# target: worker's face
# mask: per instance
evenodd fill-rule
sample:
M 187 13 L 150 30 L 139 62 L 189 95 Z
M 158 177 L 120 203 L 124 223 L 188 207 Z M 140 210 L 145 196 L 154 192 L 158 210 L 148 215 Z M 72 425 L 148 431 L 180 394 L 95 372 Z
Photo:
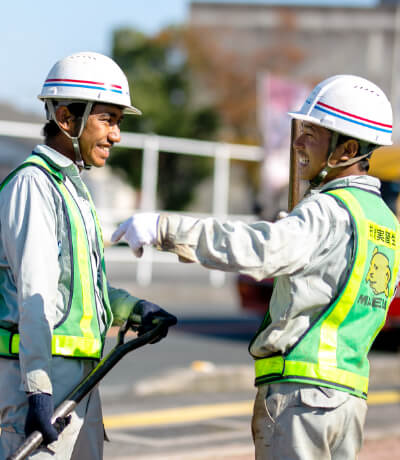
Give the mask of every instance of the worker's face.
M 300 178 L 309 181 L 315 178 L 322 169 L 326 166 L 331 136 L 331 132 L 327 129 L 308 122 L 302 122 L 299 127 L 298 133 L 293 142 L 293 147 L 298 161 Z
M 123 116 L 123 110 L 117 106 L 106 104 L 96 104 L 88 118 L 85 128 L 80 138 L 80 147 L 83 160 L 88 165 L 100 167 L 104 166 L 110 154 L 110 150 L 114 143 L 120 142 L 120 126 Z

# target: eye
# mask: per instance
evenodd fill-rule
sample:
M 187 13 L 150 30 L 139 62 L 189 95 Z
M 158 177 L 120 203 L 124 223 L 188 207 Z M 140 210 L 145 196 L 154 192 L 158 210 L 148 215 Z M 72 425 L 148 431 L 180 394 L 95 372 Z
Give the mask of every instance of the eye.
M 106 114 L 102 114 L 99 118 L 100 121 L 106 123 L 110 122 L 111 118 L 110 116 Z

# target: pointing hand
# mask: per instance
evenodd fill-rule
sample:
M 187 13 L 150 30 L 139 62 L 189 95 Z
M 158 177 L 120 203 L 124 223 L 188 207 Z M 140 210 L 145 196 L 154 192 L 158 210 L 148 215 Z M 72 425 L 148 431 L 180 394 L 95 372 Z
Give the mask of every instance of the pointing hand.
M 136 214 L 125 221 L 116 229 L 111 238 L 112 243 L 118 242 L 123 237 L 128 243 L 136 257 L 141 257 L 143 253 L 143 246 L 148 245 L 154 245 L 157 240 L 157 227 L 159 215 L 158 213 L 143 213 L 139 214 Z

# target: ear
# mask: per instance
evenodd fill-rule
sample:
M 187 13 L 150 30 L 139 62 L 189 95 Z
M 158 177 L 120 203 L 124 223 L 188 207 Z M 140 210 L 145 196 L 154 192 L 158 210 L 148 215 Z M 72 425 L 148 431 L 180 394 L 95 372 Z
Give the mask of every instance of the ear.
M 63 106 L 61 105 L 56 109 L 55 113 L 57 121 L 60 127 L 64 130 L 69 133 L 71 133 L 74 131 L 75 121 L 75 117 L 70 111 L 67 106 Z
M 330 158 L 330 163 L 334 165 L 338 165 L 349 160 L 353 158 L 357 155 L 359 148 L 358 142 L 354 139 L 350 139 L 345 142 L 337 147 L 337 148 L 333 153 Z

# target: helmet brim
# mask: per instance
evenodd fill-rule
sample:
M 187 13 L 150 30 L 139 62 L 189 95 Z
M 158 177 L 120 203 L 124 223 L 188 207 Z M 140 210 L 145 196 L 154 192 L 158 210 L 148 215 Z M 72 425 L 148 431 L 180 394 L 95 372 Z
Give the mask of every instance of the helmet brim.
M 138 109 L 132 106 L 123 106 L 123 108 L 124 114 L 129 115 L 142 115 L 142 112 Z
M 314 117 L 307 115 L 304 114 L 300 112 L 288 112 L 288 115 L 292 118 L 297 120 L 306 121 L 320 125 L 321 125 L 320 120 L 319 120 Z
M 60 96 L 54 97 L 45 97 L 41 95 L 37 95 L 38 99 L 44 102 L 49 99 L 56 101 L 71 101 L 76 102 L 81 101 L 83 104 L 88 102 L 114 105 L 121 107 L 123 110 L 124 114 L 129 115 L 142 115 L 142 112 L 137 108 L 133 106 L 129 105 L 123 105 L 117 104 L 113 102 L 104 101 L 100 101 L 95 99 L 78 99 L 80 98 L 72 99 L 69 97 L 64 97 Z

